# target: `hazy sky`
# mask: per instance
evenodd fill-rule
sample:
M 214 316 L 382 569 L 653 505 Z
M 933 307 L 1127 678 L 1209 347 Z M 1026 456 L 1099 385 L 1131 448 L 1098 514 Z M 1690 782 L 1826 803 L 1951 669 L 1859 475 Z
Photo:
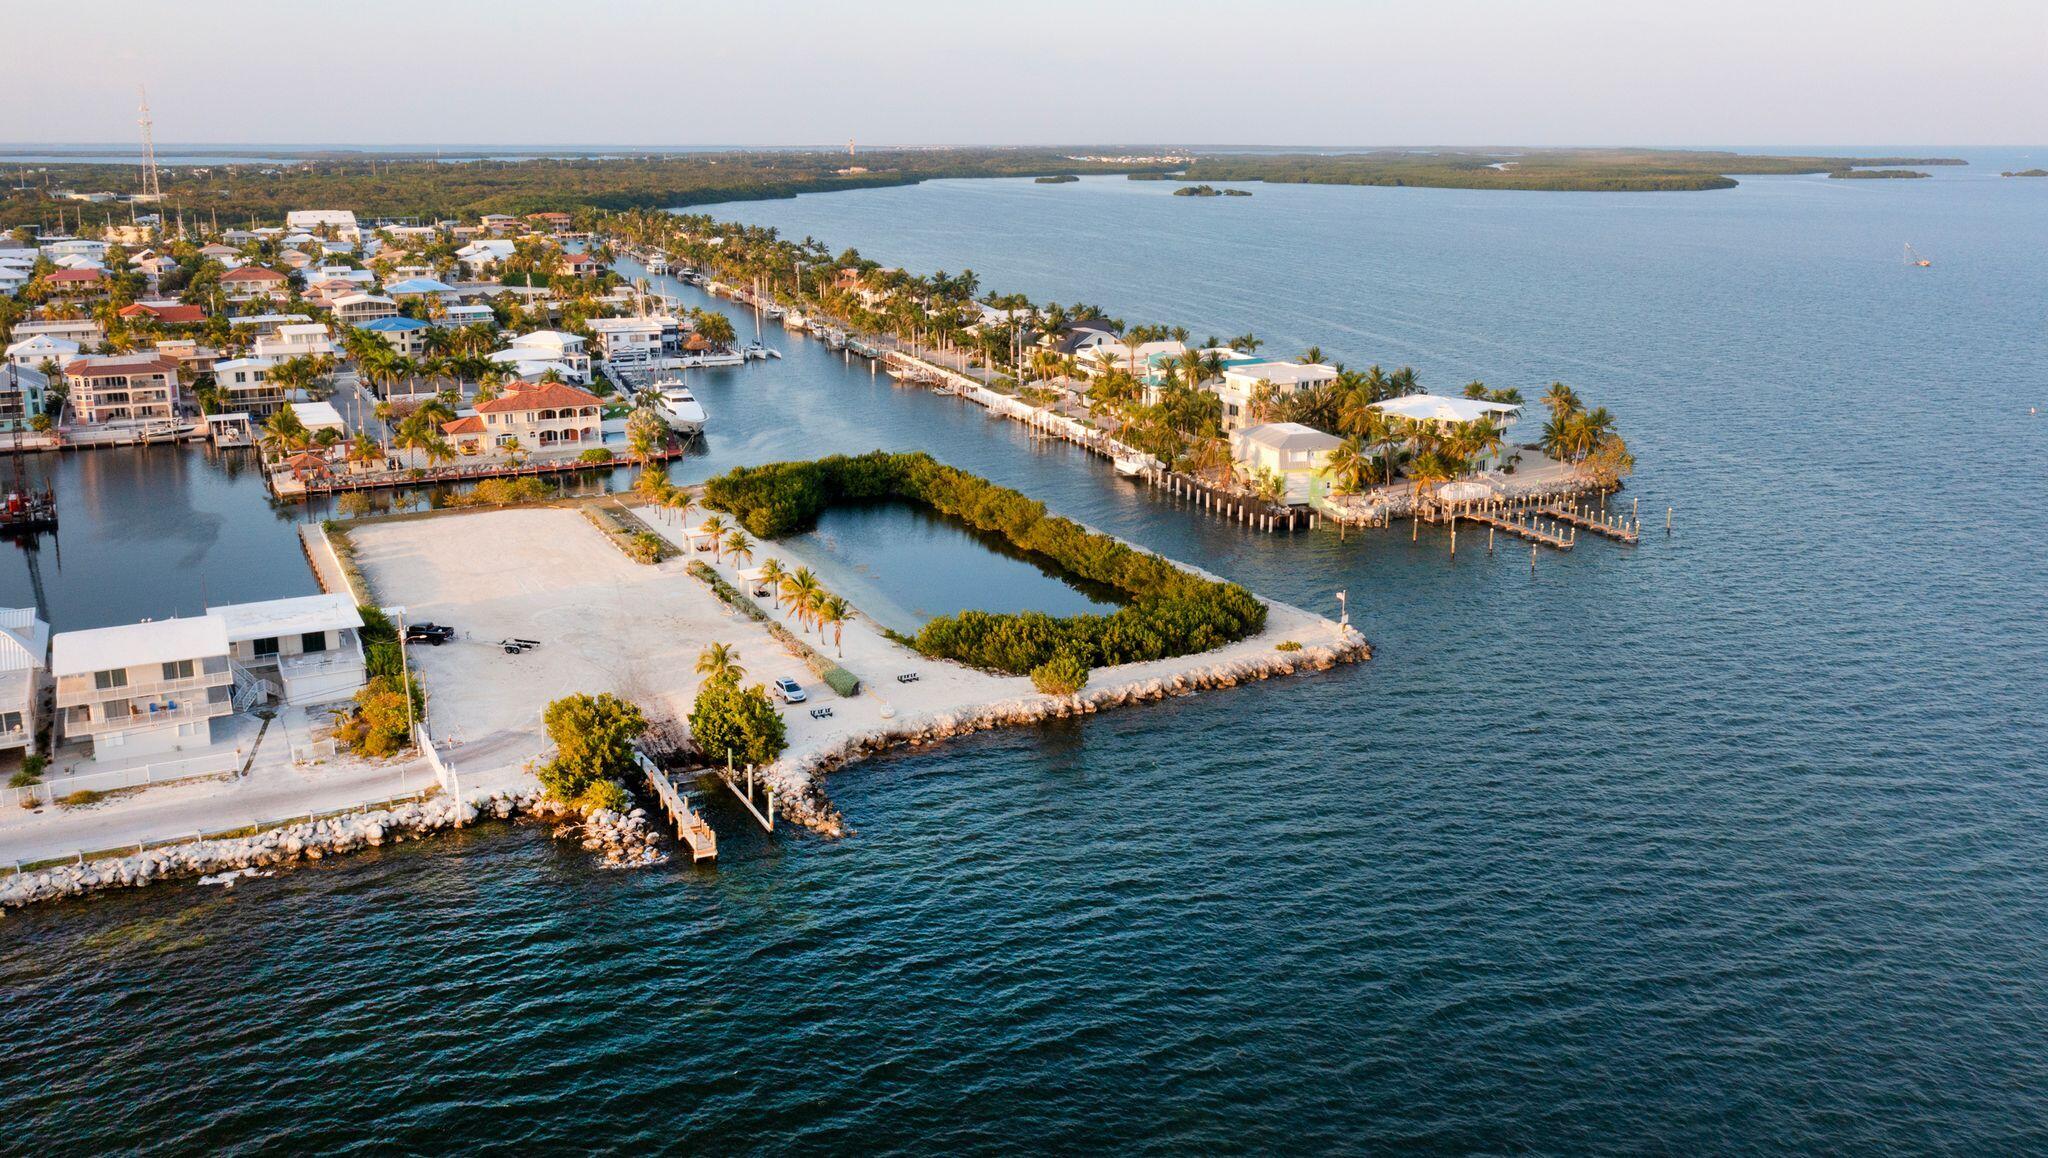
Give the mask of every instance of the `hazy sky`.
M 186 0 L 99 0 L 72 10 L 37 0 L 7 19 L 12 44 L 0 75 L 0 141 L 132 141 L 137 83 L 147 83 L 159 142 L 722 144 L 1160 142 L 1198 144 L 2036 144 L 2048 142 L 2048 0 L 1235 0 L 1033 0 L 847 0 L 830 3 L 668 0 Z

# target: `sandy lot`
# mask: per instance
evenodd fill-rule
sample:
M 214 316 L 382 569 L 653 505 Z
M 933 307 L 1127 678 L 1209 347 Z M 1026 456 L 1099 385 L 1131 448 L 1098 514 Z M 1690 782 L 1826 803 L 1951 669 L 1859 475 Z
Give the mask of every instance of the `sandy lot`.
M 791 746 L 777 769 L 797 776 L 808 759 L 844 746 L 850 738 L 916 731 L 935 719 L 1003 704 L 1045 701 L 1024 677 L 999 676 L 923 657 L 889 640 L 873 622 L 857 613 L 840 639 L 808 633 L 784 614 L 784 625 L 842 664 L 864 682 L 860 695 L 841 699 L 759 623 L 727 607 L 686 571 L 686 557 L 651 567 L 625 559 L 578 511 L 541 509 L 462 514 L 358 526 L 351 531 L 360 564 L 381 604 L 404 606 L 409 622 L 433 621 L 457 628 L 456 642 L 409 650 L 429 692 L 428 724 L 466 780 L 509 775 L 548 750 L 540 714 L 551 700 L 577 692 L 614 692 L 639 704 L 652 720 L 685 720 L 700 681 L 693 669 L 697 655 L 712 641 L 734 645 L 750 684 L 788 675 L 804 687 L 809 702 L 782 707 Z M 1100 671 L 1090 686 L 1134 685 L 1250 657 L 1268 657 L 1283 637 L 1323 644 L 1338 638 L 1334 623 L 1297 609 L 1273 603 L 1267 633 L 1216 652 Z M 642 517 L 679 545 L 688 540 L 671 513 L 643 508 Z M 540 649 L 508 655 L 495 642 L 507 636 L 540 640 Z M 695 554 L 736 586 L 746 586 L 732 562 Z M 759 544 L 751 567 L 776 554 L 773 543 Z M 830 718 L 812 718 L 813 708 L 831 708 Z M 916 683 L 900 683 L 897 675 L 918 672 Z M 831 588 L 836 577 L 820 570 L 819 579 Z

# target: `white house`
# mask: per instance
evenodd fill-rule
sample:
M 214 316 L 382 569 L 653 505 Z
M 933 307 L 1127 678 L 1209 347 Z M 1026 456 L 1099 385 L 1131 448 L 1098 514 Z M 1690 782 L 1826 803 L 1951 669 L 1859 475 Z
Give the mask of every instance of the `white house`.
M 98 759 L 154 755 L 210 746 L 212 720 L 232 713 L 233 681 L 225 622 L 217 616 L 207 615 L 59 633 L 52 638 L 50 671 L 55 681 L 57 721 L 65 740 L 89 739 Z
M 60 368 L 79 355 L 81 347 L 78 343 L 42 334 L 37 334 L 9 345 L 5 352 L 6 361 L 11 365 L 28 368 L 40 368 L 45 361 L 56 363 Z
M 297 210 L 286 213 L 285 228 L 288 232 L 322 235 L 357 243 L 363 237 L 354 213 L 348 210 Z
M 1339 372 L 1333 367 L 1319 363 L 1298 363 L 1281 361 L 1243 363 L 1226 367 L 1216 391 L 1223 401 L 1224 426 L 1226 431 L 1241 430 L 1255 424 L 1251 409 L 1261 383 L 1269 384 L 1274 399 L 1284 398 L 1304 388 L 1336 380 Z
M 541 330 L 515 337 L 510 340 L 508 349 L 492 353 L 491 358 L 495 361 L 513 366 L 522 377 L 526 376 L 528 365 L 551 364 L 561 369 L 565 378 L 576 384 L 589 383 L 590 359 L 585 350 L 585 338 L 561 331 Z
M 465 276 L 473 278 L 481 277 L 489 273 L 514 253 L 514 243 L 509 240 L 478 240 L 465 245 L 456 251 L 456 261 Z
M 599 355 L 609 367 L 629 367 L 660 365 L 663 359 L 680 355 L 683 333 L 682 326 L 676 318 L 667 316 L 590 319 L 587 324 L 597 342 Z
M 1283 422 L 1258 425 L 1238 431 L 1231 438 L 1233 456 L 1253 476 L 1270 473 L 1281 478 L 1286 484 L 1284 502 L 1290 505 L 1306 505 L 1328 492 L 1330 482 L 1319 473 L 1327 466 L 1331 454 L 1342 442 L 1337 437 L 1298 423 Z
M 38 618 L 34 608 L 0 609 L 0 751 L 14 749 L 33 750 L 37 729 L 36 711 L 42 678 L 47 668 L 49 649 L 49 631 L 47 623 Z
M 331 309 L 337 321 L 348 326 L 361 325 L 380 318 L 391 318 L 398 314 L 397 304 L 390 297 L 363 293 L 355 293 L 335 297 L 331 303 Z
M 256 357 L 281 359 L 304 356 L 332 355 L 337 352 L 327 326 L 321 323 L 309 322 L 279 325 L 273 335 L 256 338 L 253 351 Z
M 283 389 L 269 378 L 269 373 L 277 364 L 274 358 L 247 357 L 220 361 L 214 367 L 215 385 L 225 409 L 245 413 L 258 420 L 266 418 L 280 408 L 284 400 Z
M 335 702 L 353 696 L 366 682 L 365 658 L 359 635 L 364 622 L 353 600 L 343 594 L 326 594 L 208 608 L 208 616 L 222 621 L 231 660 L 257 678 L 271 681 L 286 705 L 301 706 Z

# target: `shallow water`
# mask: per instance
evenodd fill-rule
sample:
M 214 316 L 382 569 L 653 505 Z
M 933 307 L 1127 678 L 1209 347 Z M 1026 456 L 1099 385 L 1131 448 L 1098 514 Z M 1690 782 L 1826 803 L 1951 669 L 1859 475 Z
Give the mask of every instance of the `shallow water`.
M 2048 661 L 2043 384 L 2048 183 L 1985 179 L 1997 159 L 1926 182 L 1751 180 L 1724 194 L 1595 195 L 1263 187 L 1250 199 L 1172 199 L 1148 184 L 945 183 L 730 207 L 729 212 L 915 268 L 973 266 L 985 282 L 1229 335 L 1251 327 L 1284 354 L 1313 341 L 1346 362 L 1414 363 L 1427 385 L 1543 385 L 1557 377 L 1615 411 L 1643 466 L 1626 494 L 1656 530 L 1673 505 L 1676 536 L 1529 558 L 1434 532 L 1272 537 L 1213 521 L 1112 476 L 1108 465 L 770 330 L 784 361 L 693 376 L 712 434 L 679 476 L 830 450 L 925 448 L 1087 522 L 1315 610 L 1343 589 L 1378 653 L 1369 665 L 889 756 L 837 775 L 830 790 L 858 832 L 844 841 L 753 837 L 721 813 L 722 866 L 607 875 L 532 830 L 486 829 L 249 883 L 228 894 L 182 885 L 16 914 L 0 929 L 0 1024 L 19 1135 L 49 1148 L 696 1146 L 751 1152 L 866 1147 L 1215 1149 L 2016 1150 L 2048 1147 L 2048 815 L 2039 678 Z M 1901 266 L 1904 240 L 1936 257 L 1928 271 Z

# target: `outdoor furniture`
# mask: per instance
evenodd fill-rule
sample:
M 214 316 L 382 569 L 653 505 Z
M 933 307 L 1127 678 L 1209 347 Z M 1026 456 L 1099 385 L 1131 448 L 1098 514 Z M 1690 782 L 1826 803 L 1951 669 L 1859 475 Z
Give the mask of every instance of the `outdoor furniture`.
M 918 673 L 914 672 L 899 674 L 896 678 L 898 683 L 910 683 L 917 682 L 920 677 Z
M 822 707 L 811 710 L 810 714 L 811 718 L 816 719 L 829 718 L 833 716 L 833 709 L 829 707 Z

